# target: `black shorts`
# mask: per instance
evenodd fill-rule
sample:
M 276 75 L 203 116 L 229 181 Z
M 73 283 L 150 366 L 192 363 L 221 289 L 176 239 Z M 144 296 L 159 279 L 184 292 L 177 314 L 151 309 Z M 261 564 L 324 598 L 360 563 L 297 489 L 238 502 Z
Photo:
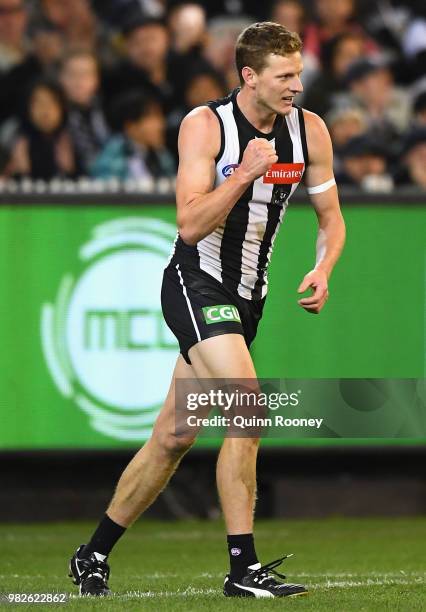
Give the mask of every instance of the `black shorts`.
M 180 351 L 187 363 L 191 363 L 188 354 L 189 349 L 201 340 L 220 335 L 232 333 L 242 334 L 248 348 L 253 341 L 262 315 L 265 298 L 259 301 L 247 300 L 225 287 L 209 274 L 197 268 L 180 264 L 170 264 L 164 271 L 161 295 L 162 309 L 165 321 L 179 342 Z

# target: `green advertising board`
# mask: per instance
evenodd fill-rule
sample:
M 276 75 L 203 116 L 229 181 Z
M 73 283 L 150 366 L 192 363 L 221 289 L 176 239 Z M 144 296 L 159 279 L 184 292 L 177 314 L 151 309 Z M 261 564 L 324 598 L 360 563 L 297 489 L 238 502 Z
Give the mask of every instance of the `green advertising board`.
M 165 396 L 178 351 L 176 341 L 162 319 L 160 304 L 161 277 L 175 237 L 175 213 L 173 205 L 134 206 L 56 205 L 42 206 L 0 206 L 0 449 L 73 448 L 104 448 L 135 447 L 146 439 Z M 425 330 L 425 209 L 420 206 L 350 206 L 344 212 L 348 230 L 347 246 L 331 280 L 329 303 L 320 316 L 309 315 L 297 305 L 297 287 L 315 259 L 316 217 L 309 205 L 291 205 L 275 248 L 271 266 L 270 287 L 263 319 L 252 352 L 260 378 L 325 379 L 358 378 L 420 379 L 424 376 Z M 291 443 L 310 444 L 310 440 L 292 437 Z M 410 442 L 423 442 L 424 430 Z M 268 442 L 275 445 L 287 442 L 276 437 Z M 200 445 L 212 445 L 208 437 L 200 439 Z M 361 442 L 343 438 L 344 443 Z M 382 441 L 396 441 L 384 436 Z

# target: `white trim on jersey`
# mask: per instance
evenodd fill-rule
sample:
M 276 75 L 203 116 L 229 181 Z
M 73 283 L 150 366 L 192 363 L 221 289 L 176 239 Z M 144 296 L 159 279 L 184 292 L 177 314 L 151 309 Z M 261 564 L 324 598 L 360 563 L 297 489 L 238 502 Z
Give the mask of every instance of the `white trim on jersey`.
M 180 284 L 182 285 L 184 297 L 185 297 L 193 324 L 195 329 L 198 341 L 201 341 L 201 336 L 195 318 L 191 303 L 190 302 L 185 285 L 183 279 L 179 266 L 179 264 L 176 264 L 176 269 L 178 273 L 180 280 Z
M 165 267 L 167 267 L 170 263 L 174 255 L 176 250 L 176 246 L 179 236 L 179 232 L 177 231 L 175 239 L 173 243 L 172 250 Z
M 223 159 L 230 159 L 238 161 L 240 153 L 238 130 L 234 115 L 233 107 L 233 103 L 232 101 L 225 105 L 217 107 L 216 111 L 222 120 L 225 137 L 224 148 L 223 153 L 220 159 L 217 163 L 217 170 L 216 183 L 223 182 L 226 178 L 219 170 L 219 168 Z

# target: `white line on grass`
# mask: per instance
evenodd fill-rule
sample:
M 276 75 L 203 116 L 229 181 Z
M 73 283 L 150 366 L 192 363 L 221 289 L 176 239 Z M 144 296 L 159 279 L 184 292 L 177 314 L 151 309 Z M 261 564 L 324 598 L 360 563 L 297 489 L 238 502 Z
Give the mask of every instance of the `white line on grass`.
M 193 596 L 204 596 L 219 595 L 223 592 L 221 588 L 199 588 L 189 587 L 183 590 L 169 591 L 131 591 L 121 594 L 114 594 L 110 597 L 114 600 L 125 601 L 135 599 L 160 598 L 182 597 Z M 355 588 L 376 586 L 409 585 L 424 583 L 423 579 L 419 578 L 413 580 L 393 579 L 375 580 L 371 579 L 356 581 L 326 581 L 325 583 L 308 586 L 308 590 L 317 590 L 339 588 Z M 81 598 L 75 594 L 71 594 L 72 600 Z
M 416 578 L 413 580 L 408 580 L 401 578 L 390 578 L 388 579 L 371 579 L 356 581 L 333 581 L 329 580 L 322 584 L 321 583 L 315 584 L 310 587 L 313 590 L 317 590 L 335 588 L 352 588 L 372 586 L 412 585 L 416 583 L 419 584 L 424 584 L 424 578 Z
M 214 589 L 210 588 L 206 589 L 198 589 L 190 587 L 183 590 L 171 591 L 129 591 L 123 594 L 113 594 L 106 599 L 118 600 L 123 601 L 121 600 L 141 599 L 161 597 L 173 597 L 180 596 L 185 597 L 189 596 L 210 595 L 217 595 L 222 593 L 222 589 Z M 81 597 L 77 594 L 71 594 L 70 599 L 80 599 Z
M 355 579 L 401 579 L 401 577 L 410 578 L 415 578 L 421 580 L 426 580 L 426 573 L 417 571 L 407 571 L 401 570 L 398 572 L 368 572 L 354 573 L 342 572 L 338 573 L 330 572 L 321 573 L 299 572 L 295 574 L 298 578 L 305 578 L 312 579 L 319 578 L 331 580 L 340 578 Z M 150 574 L 144 574 L 144 579 L 165 579 L 182 577 L 182 573 L 174 572 L 155 572 Z M 36 579 L 45 578 L 45 576 L 40 574 L 0 574 L 0 580 L 9 580 L 13 578 L 24 579 Z M 204 578 L 213 579 L 223 578 L 225 572 L 203 572 L 199 574 L 192 574 L 192 579 L 200 579 Z M 127 578 L 138 580 L 141 576 L 138 574 L 128 574 Z M 64 576 L 63 575 L 49 575 L 52 578 L 60 580 Z

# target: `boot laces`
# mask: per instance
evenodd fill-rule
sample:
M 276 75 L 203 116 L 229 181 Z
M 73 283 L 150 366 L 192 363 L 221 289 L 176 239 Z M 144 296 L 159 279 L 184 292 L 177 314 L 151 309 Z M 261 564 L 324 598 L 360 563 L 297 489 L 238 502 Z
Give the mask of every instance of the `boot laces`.
M 84 570 L 81 576 L 81 581 L 85 580 L 89 578 L 97 579 L 96 582 L 102 582 L 103 585 L 106 585 L 109 577 L 110 570 L 108 565 L 105 561 L 101 561 L 91 556 L 89 559 L 79 559 L 79 563 L 84 569 Z
M 254 578 L 254 581 L 260 584 L 266 584 L 270 586 L 279 586 L 281 583 L 276 580 L 271 574 L 278 577 L 282 579 L 286 579 L 286 576 L 276 571 L 275 568 L 282 564 L 284 560 L 294 555 L 291 554 L 283 556 L 283 557 L 264 565 L 257 569 L 250 571 L 250 575 Z

